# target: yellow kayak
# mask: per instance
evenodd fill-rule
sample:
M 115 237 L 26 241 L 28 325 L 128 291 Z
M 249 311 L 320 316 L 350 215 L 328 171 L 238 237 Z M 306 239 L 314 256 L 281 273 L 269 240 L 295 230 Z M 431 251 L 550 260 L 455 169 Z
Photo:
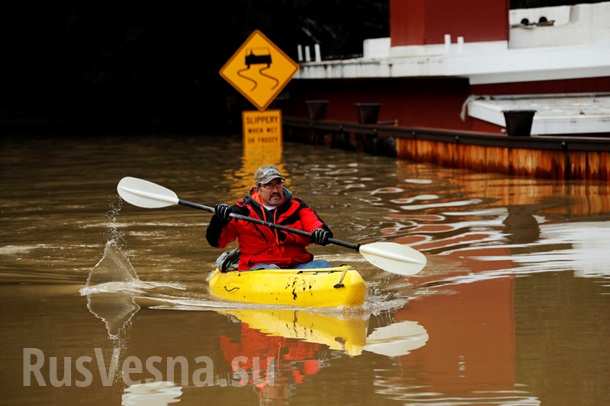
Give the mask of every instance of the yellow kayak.
M 234 271 L 223 273 L 217 270 L 213 271 L 209 279 L 209 289 L 211 294 L 217 298 L 228 301 L 259 304 L 282 305 L 305 307 L 352 307 L 362 305 L 366 297 L 367 287 L 365 282 L 359 273 L 350 266 L 344 265 L 339 267 L 301 270 L 295 269 L 267 269 L 246 271 L 242 272 Z

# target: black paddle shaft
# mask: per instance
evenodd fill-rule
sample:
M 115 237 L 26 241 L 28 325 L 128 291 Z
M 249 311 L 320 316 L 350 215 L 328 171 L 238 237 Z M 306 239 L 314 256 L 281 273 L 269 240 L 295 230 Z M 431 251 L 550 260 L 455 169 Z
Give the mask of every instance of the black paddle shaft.
M 312 238 L 311 237 L 312 234 L 306 231 L 293 228 L 278 224 L 272 223 L 235 213 L 231 213 L 230 216 L 235 219 L 262 225 L 272 228 Z M 179 199 L 179 204 L 185 206 L 202 210 L 214 213 L 215 211 L 214 207 Z M 356 244 L 332 238 L 328 238 L 328 242 L 337 245 L 352 249 L 358 251 L 361 244 Z

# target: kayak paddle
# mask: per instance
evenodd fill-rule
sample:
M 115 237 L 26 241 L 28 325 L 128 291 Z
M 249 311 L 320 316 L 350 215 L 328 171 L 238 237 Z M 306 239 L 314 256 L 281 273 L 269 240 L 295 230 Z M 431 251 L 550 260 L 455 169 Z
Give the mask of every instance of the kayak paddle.
M 424 268 L 427 262 L 426 257 L 420 252 L 407 246 L 389 242 L 377 242 L 365 244 L 357 244 L 331 238 L 327 242 L 358 251 L 368 262 L 381 269 L 390 273 L 407 276 L 416 274 Z M 176 205 L 181 205 L 214 213 L 214 207 L 179 199 L 175 192 L 160 185 L 142 179 L 131 177 L 125 177 L 117 184 L 117 192 L 123 200 L 135 206 L 145 208 L 161 208 Z M 303 236 L 311 237 L 311 233 L 282 225 L 272 223 L 235 213 L 230 213 L 232 218 L 258 224 Z

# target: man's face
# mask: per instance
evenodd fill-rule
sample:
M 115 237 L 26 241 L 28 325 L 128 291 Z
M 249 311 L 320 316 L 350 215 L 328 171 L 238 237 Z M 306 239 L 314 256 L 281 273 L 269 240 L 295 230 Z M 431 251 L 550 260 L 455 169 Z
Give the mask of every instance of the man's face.
M 279 206 L 285 202 L 285 196 L 283 186 L 283 181 L 279 178 L 271 181 L 265 184 L 259 184 L 257 188 L 260 196 L 264 204 L 268 206 L 272 206 L 276 207 Z

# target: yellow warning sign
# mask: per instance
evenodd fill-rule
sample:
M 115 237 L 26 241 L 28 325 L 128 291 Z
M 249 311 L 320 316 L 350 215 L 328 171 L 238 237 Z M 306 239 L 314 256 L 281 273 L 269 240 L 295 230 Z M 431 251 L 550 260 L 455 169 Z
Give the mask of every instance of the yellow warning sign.
M 265 110 L 289 81 L 298 69 L 298 65 L 283 52 L 261 32 L 256 29 L 220 70 L 220 75 L 251 102 L 261 111 Z
M 254 111 L 242 111 L 243 133 L 243 140 L 244 150 L 256 151 L 273 150 L 281 149 L 282 141 L 281 110 L 269 110 L 264 112 Z

